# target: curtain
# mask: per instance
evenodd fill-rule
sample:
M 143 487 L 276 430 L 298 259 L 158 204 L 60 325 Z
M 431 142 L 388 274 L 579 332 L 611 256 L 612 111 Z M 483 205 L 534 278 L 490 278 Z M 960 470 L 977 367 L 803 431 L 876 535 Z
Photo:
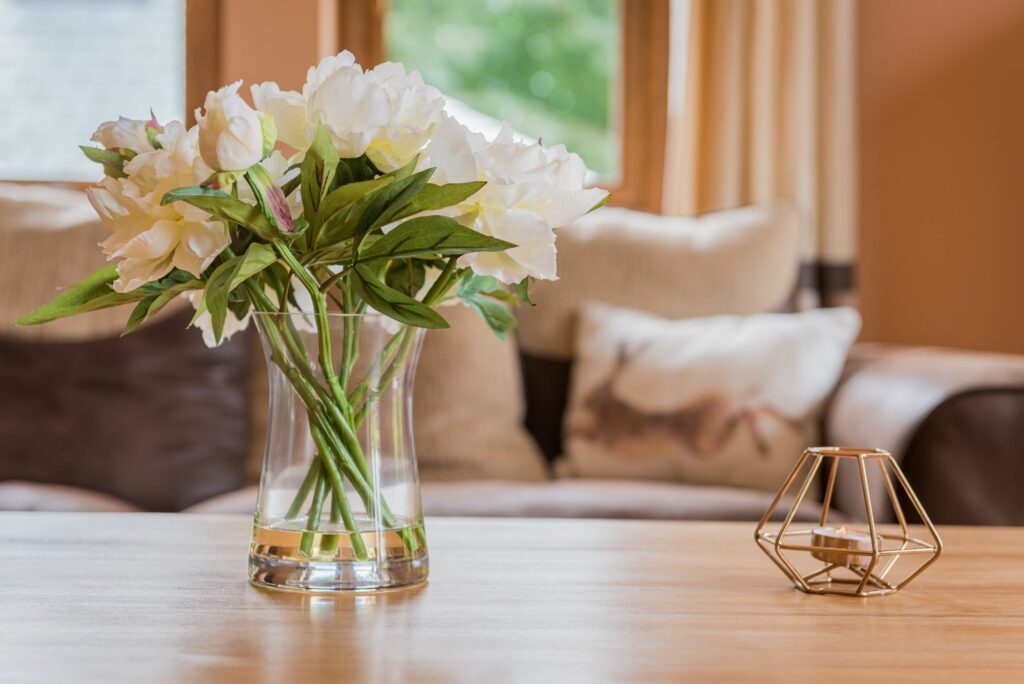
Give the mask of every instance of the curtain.
M 672 62 L 681 73 L 672 74 L 673 80 L 684 79 L 680 96 L 670 100 L 663 212 L 672 215 L 686 215 L 777 199 L 794 201 L 803 224 L 802 258 L 804 264 L 793 305 L 799 309 L 853 301 L 853 263 L 856 245 L 856 186 L 854 40 L 854 0 L 690 0 L 677 5 L 688 12 L 687 41 L 673 41 L 673 45 L 685 45 L 686 55 Z

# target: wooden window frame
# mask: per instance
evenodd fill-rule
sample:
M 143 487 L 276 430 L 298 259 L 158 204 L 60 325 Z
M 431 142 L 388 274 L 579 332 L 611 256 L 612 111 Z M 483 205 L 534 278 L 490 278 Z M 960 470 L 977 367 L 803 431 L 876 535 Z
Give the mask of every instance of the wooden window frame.
M 604 186 L 611 191 L 610 205 L 627 207 L 659 214 L 662 207 L 668 96 L 670 28 L 670 0 L 619 0 L 620 24 L 622 28 L 620 81 L 618 87 L 621 149 L 620 160 L 621 176 L 617 183 Z M 338 39 L 340 47 L 351 51 L 363 66 L 378 64 L 386 58 L 384 23 L 387 7 L 387 0 L 338 0 Z

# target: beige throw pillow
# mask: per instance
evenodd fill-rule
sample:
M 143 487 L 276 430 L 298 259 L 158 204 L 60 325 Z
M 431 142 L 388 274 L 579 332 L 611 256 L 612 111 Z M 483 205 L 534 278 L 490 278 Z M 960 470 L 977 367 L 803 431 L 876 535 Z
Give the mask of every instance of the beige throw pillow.
M 426 481 L 481 479 L 536 481 L 547 479 L 546 466 L 537 447 L 523 425 L 524 398 L 517 350 L 513 339 L 499 340 L 479 316 L 463 305 L 442 308 L 441 313 L 452 326 L 448 329 L 427 331 L 415 379 L 414 404 L 414 422 L 417 456 L 422 479 Z
M 745 316 L 721 316 L 672 321 L 644 313 L 593 304 L 584 309 L 579 328 L 566 426 L 567 458 L 562 468 L 568 476 L 665 480 L 772 490 L 779 486 L 805 447 L 819 440 L 819 419 L 823 404 L 838 381 L 846 356 L 860 328 L 860 316 L 851 308 L 821 309 L 797 314 L 761 314 Z
M 673 319 L 729 314 L 750 314 L 781 309 L 793 292 L 799 268 L 799 222 L 797 212 L 788 203 L 774 202 L 686 217 L 659 216 L 622 208 L 603 208 L 558 231 L 558 280 L 532 282 L 531 295 L 537 307 L 519 307 L 518 340 L 525 354 L 550 359 L 568 359 L 572 356 L 575 320 L 583 304 L 594 300 L 615 306 L 635 308 Z

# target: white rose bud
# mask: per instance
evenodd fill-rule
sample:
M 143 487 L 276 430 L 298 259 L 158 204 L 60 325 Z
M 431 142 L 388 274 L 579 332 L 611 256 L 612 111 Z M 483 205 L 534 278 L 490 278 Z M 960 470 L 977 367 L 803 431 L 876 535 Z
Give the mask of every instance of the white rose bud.
M 129 151 L 139 154 L 153 150 L 147 131 L 147 121 L 137 120 L 120 117 L 115 121 L 103 122 L 92 135 L 91 140 L 98 142 L 106 149 L 124 152 Z
M 196 111 L 199 133 L 199 149 L 203 160 L 215 171 L 242 171 L 259 162 L 263 158 L 264 138 L 261 115 L 253 109 L 237 94 L 241 80 L 215 91 L 208 93 L 204 105 L 205 112 Z

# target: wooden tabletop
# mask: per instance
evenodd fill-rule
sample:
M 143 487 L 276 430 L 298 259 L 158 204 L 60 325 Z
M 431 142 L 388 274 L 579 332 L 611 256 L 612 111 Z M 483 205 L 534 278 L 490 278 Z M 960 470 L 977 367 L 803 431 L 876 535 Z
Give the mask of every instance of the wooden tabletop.
M 942 527 L 946 550 L 936 564 L 900 594 L 872 599 L 814 596 L 798 593 L 753 543 L 753 524 L 570 520 L 428 519 L 432 579 L 418 588 L 366 595 L 309 596 L 260 590 L 246 583 L 245 568 L 250 519 L 236 516 L 0 513 L 0 681 L 259 682 L 369 681 L 396 682 L 804 681 L 809 682 L 1024 681 L 1024 529 Z

